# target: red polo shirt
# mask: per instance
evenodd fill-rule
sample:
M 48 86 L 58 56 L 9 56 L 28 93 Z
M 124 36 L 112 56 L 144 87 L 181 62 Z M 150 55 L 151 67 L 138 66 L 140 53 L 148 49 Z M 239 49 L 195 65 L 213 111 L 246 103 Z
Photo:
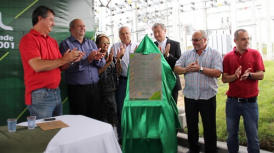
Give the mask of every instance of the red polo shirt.
M 47 35 L 45 36 L 40 34 L 40 33 L 33 29 L 31 29 L 29 33 L 22 37 L 21 42 L 20 40 L 19 48 L 23 65 L 24 71 L 25 94 L 25 102 L 27 105 L 31 105 L 31 92 L 34 90 L 42 88 L 47 88 L 54 89 L 58 87 L 61 79 L 60 68 L 56 68 L 50 71 L 36 72 L 32 69 L 28 62 L 29 60 L 37 57 L 41 57 L 41 59 L 50 60 L 52 60 L 57 59 L 62 57 L 59 51 L 59 48 L 57 43 L 54 39 Z
M 261 70 L 265 71 L 265 69 L 262 58 L 259 52 L 256 50 L 248 48 L 242 55 L 237 52 L 236 51 L 236 47 L 234 47 L 232 51 L 226 54 L 223 61 L 223 73 L 227 73 L 231 75 L 235 74 L 236 69 L 240 66 L 242 66 L 241 75 L 243 75 L 246 70 L 246 69 L 251 68 L 251 72 L 255 72 Z M 247 79 L 245 80 L 240 81 L 240 77 L 239 79 L 229 83 L 229 88 L 226 94 L 230 97 L 247 98 L 258 96 L 259 89 L 258 88 L 258 80 Z

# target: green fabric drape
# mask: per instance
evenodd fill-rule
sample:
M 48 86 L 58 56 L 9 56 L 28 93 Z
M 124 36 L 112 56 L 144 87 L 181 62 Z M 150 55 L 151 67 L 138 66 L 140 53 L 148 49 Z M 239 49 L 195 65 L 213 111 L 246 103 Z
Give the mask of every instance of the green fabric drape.
M 140 44 L 135 52 L 136 53 L 150 54 L 159 53 L 161 54 L 162 82 L 162 100 L 149 100 L 145 101 L 139 100 L 129 100 L 129 76 L 127 82 L 127 91 L 124 103 L 122 114 L 123 153 L 177 153 L 177 136 L 176 129 L 181 127 L 178 117 L 178 110 L 175 102 L 172 96 L 172 91 L 175 85 L 176 81 L 176 77 L 173 72 L 171 68 L 160 51 L 151 39 L 146 35 Z
M 60 130 L 61 129 L 56 129 L 45 131 L 37 127 L 35 129 L 29 130 L 28 127 L 17 126 L 17 128 L 16 132 L 12 132 L 12 133 L 8 132 L 8 130 L 7 126 L 1 126 L 0 129 L 0 153 L 43 153 L 46 149 L 47 146 L 50 141 Z

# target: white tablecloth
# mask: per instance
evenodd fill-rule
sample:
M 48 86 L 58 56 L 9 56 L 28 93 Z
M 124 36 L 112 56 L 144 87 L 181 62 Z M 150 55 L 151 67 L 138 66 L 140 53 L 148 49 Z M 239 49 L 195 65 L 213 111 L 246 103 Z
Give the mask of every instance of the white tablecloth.
M 55 116 L 56 120 L 60 120 L 69 125 L 69 127 L 63 128 L 55 135 L 49 143 L 44 153 L 122 153 L 114 133 L 113 127 L 109 124 L 99 121 L 80 115 L 64 115 L 56 117 Z M 45 122 L 41 120 L 37 120 L 36 123 Z

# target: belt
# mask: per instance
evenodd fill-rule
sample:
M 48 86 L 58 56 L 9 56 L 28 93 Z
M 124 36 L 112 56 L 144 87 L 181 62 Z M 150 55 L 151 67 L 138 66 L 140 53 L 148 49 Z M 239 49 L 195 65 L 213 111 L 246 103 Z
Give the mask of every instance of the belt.
M 59 87 L 58 87 L 54 89 L 44 88 L 48 91 L 55 91 L 59 89 Z
M 256 102 L 257 98 L 258 97 L 244 98 L 230 97 L 228 95 L 228 98 L 235 99 L 239 102 L 246 103 L 252 103 Z
M 123 76 L 118 77 L 121 79 L 127 79 L 127 77 Z
M 91 88 L 97 85 L 97 83 L 93 83 L 95 84 L 82 85 L 77 85 L 67 84 L 70 86 L 74 86 L 77 87 L 75 86 L 80 87 L 90 87 Z
M 97 85 L 97 83 L 93 83 L 95 84 L 83 85 L 91 88 Z

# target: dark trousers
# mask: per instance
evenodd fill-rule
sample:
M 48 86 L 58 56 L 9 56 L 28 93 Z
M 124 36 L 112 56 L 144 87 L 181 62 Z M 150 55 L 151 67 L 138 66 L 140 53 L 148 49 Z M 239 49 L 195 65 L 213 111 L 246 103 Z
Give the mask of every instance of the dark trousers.
M 199 145 L 198 141 L 199 137 L 199 130 L 198 126 L 199 118 L 199 112 L 201 115 L 203 126 L 205 145 L 205 153 L 216 153 L 217 142 L 216 125 L 216 96 L 213 97 L 207 100 L 198 100 L 190 99 L 185 97 L 185 109 L 187 122 L 188 132 L 188 141 L 190 146 L 190 150 L 195 153 L 199 153 L 200 148 Z
M 120 139 L 122 138 L 121 125 L 122 110 L 124 102 L 124 100 L 126 95 L 127 79 L 125 78 L 121 78 L 120 76 L 119 83 L 119 84 L 117 88 L 115 93 L 117 108 L 117 115 L 118 121 L 117 128 L 118 138 Z
M 172 96 L 176 103 L 177 105 L 178 95 L 178 90 L 177 89 L 173 89 L 172 94 Z
M 98 88 L 96 84 L 90 85 L 69 85 L 68 83 L 67 87 L 67 91 L 69 103 L 69 106 L 70 114 L 77 115 L 82 115 L 96 119 L 99 119 L 100 101 L 100 97 Z

